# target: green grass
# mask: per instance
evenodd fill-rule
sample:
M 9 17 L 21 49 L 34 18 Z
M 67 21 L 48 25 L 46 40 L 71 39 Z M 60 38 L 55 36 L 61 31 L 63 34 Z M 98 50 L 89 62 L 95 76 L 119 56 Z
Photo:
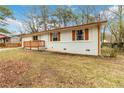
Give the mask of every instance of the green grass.
M 20 62 L 18 61 L 24 62 L 28 62 L 30 63 L 30 67 L 28 71 L 27 70 L 20 80 L 21 86 L 22 87 L 124 87 L 124 53 L 120 53 L 117 57 L 118 58 L 103 58 L 87 56 L 76 55 L 62 54 L 47 52 L 39 51 L 41 52 L 31 51 L 27 51 L 22 49 L 18 49 L 16 50 L 12 50 L 8 51 L 0 52 L 0 62 L 8 60 L 15 61 Z

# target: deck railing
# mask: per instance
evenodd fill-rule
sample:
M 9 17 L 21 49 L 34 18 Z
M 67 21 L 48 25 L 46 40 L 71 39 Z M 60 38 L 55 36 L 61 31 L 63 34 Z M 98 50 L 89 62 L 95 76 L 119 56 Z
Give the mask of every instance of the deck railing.
M 37 48 L 39 50 L 40 47 L 45 47 L 45 41 L 43 40 L 35 40 L 33 41 L 24 41 L 23 43 L 23 47 L 26 48 L 32 49 L 33 48 Z
M 21 43 L 6 43 L 6 47 L 21 47 Z
M 0 43 L 0 47 L 5 48 L 10 48 L 17 47 L 21 47 L 21 43 Z

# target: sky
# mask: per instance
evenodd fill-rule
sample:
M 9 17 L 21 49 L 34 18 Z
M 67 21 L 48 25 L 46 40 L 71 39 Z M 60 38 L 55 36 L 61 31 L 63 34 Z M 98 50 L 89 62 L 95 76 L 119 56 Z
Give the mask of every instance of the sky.
M 13 33 L 19 33 L 20 29 L 23 30 L 25 30 L 21 27 L 23 27 L 23 23 L 22 22 L 24 18 L 25 20 L 24 14 L 25 16 L 25 14 L 30 12 L 32 6 L 28 5 L 10 5 L 12 6 L 7 6 L 12 10 L 14 18 L 15 19 L 8 19 L 9 26 L 8 24 L 7 28 L 8 30 Z M 112 6 L 106 5 L 98 5 L 97 7 L 96 5 L 96 10 L 97 12 L 101 12 L 104 8 L 110 7 Z M 57 6 L 55 5 L 51 5 L 49 6 L 51 11 L 55 11 L 55 10 Z M 77 9 L 75 8 L 79 6 L 76 5 L 70 5 L 72 6 L 68 6 L 74 9 Z

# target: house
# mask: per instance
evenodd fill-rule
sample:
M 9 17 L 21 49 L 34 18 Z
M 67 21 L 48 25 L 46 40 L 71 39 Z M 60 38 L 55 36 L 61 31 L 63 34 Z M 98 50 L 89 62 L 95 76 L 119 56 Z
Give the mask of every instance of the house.
M 100 55 L 101 51 L 100 52 L 101 46 L 100 33 L 103 26 L 106 25 L 107 21 L 100 21 L 98 22 L 94 22 L 86 24 L 79 25 L 75 26 L 66 27 L 55 29 L 39 32 L 32 33 L 30 34 L 26 34 L 22 36 L 22 47 L 25 47 L 25 42 L 30 42 L 28 41 L 34 42 L 38 40 L 41 40 L 45 42 L 45 46 L 44 46 L 46 50 L 51 51 L 61 52 L 68 53 L 78 54 L 89 55 Z M 35 42 L 34 46 L 36 44 Z
M 21 37 L 22 36 L 13 34 L 7 33 L 0 33 L 0 43 L 20 43 L 21 41 Z
M 10 34 L 9 43 L 21 43 L 21 35 L 17 35 L 13 34 L 11 36 Z
M 20 44 L 21 42 L 21 37 L 22 36 L 8 33 L 0 33 L 0 47 L 8 47 L 12 46 L 10 47 L 15 46 L 13 47 L 18 46 L 22 45 Z
M 10 38 L 8 36 L 2 33 L 0 33 L 0 43 L 5 43 L 8 38 Z

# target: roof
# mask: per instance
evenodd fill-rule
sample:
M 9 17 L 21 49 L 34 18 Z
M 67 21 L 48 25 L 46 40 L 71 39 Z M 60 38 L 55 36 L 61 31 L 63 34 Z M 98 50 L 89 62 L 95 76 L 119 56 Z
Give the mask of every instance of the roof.
M 55 29 L 49 30 L 39 32 L 29 33 L 31 34 L 26 34 L 22 35 L 23 39 L 25 37 L 31 37 L 32 36 L 45 34 L 51 32 L 61 31 L 65 30 L 63 31 L 68 30 L 75 30 L 81 28 L 86 28 L 98 25 L 98 24 L 103 25 L 101 24 L 106 24 L 108 22 L 106 21 L 101 21 L 97 22 L 94 22 L 86 24 L 79 25 L 75 26 L 71 26 L 59 28 Z
M 0 35 L 0 39 L 7 38 L 8 36 L 1 34 Z

